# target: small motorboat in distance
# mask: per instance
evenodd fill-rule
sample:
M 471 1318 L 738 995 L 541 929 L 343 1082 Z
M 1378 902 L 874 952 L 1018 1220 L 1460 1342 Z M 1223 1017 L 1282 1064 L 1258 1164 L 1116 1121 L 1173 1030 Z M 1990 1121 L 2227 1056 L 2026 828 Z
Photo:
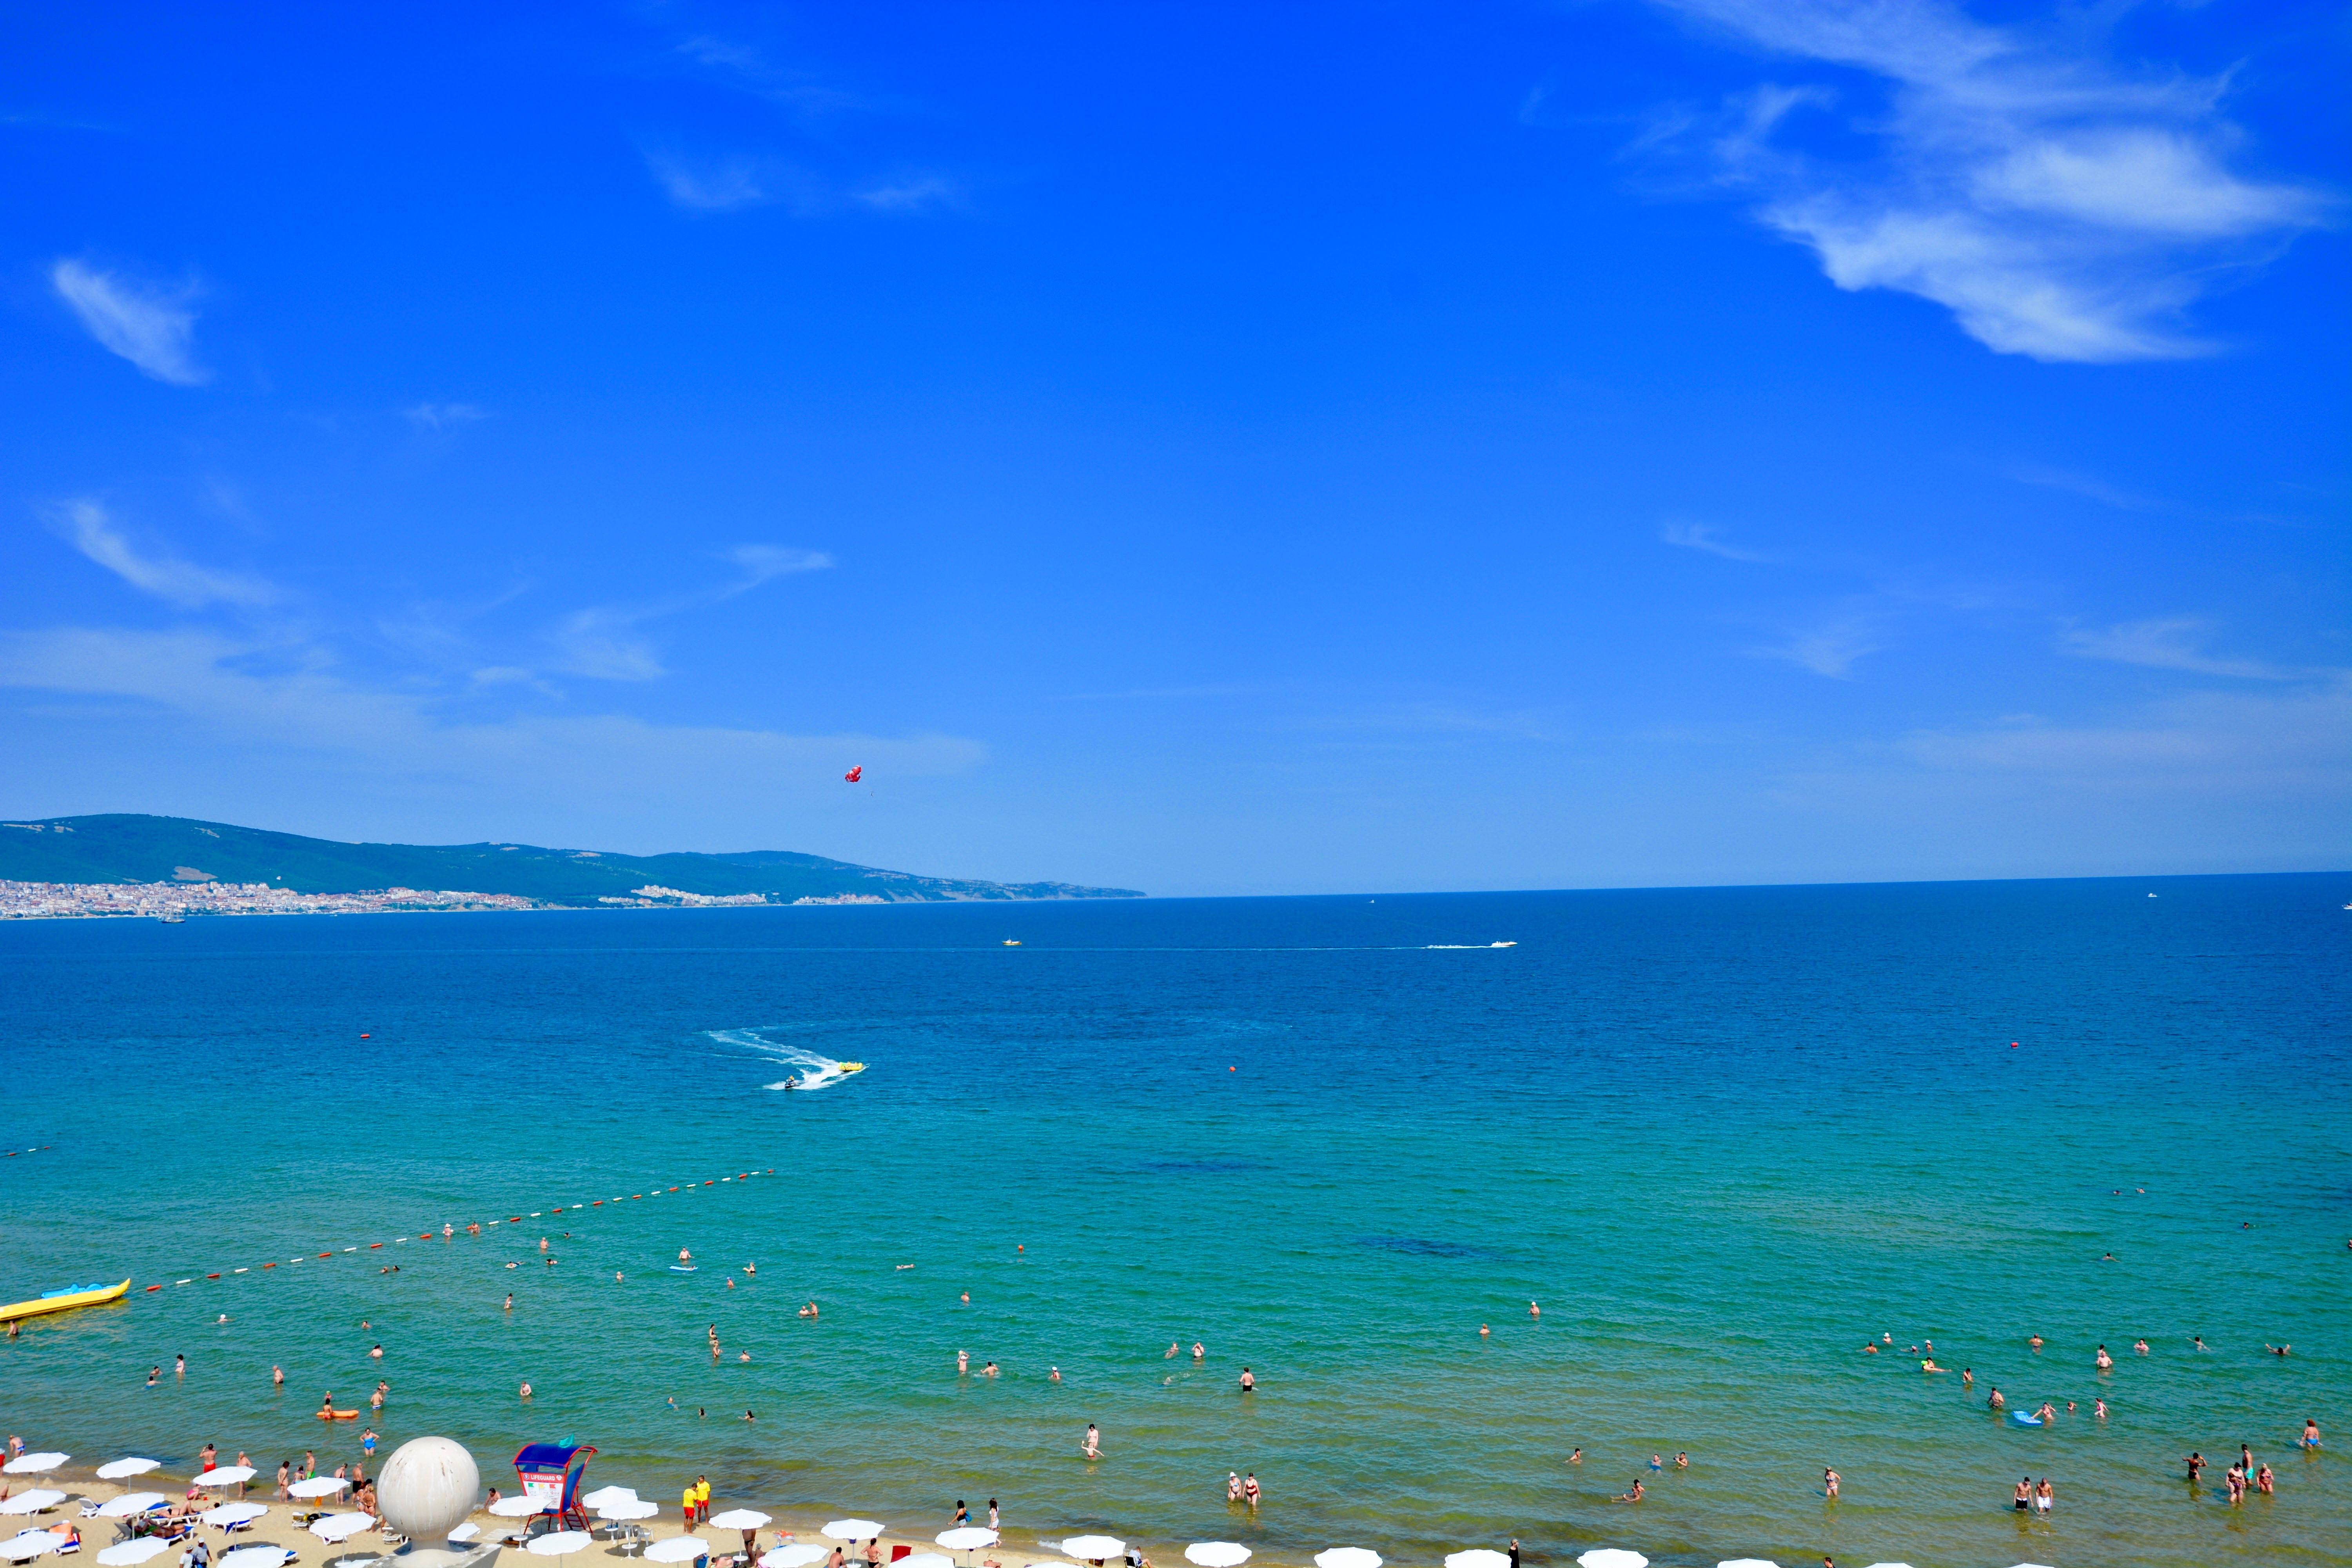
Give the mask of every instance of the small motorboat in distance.
M 1023 944 L 1018 939 L 1004 939 L 1002 945 L 1008 947 L 1016 947 Z

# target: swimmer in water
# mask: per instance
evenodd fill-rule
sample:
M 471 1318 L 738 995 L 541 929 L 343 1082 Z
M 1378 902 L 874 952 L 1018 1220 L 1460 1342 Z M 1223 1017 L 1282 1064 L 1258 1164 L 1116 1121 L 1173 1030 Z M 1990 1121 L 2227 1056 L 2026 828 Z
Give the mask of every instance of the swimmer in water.
M 528 1400 L 531 1398 L 533 1394 L 532 1385 L 526 1380 L 520 1385 L 519 1392 L 520 1399 Z
M 1933 1359 L 1929 1357 L 1922 1360 L 1921 1366 L 1922 1373 L 1939 1373 L 1946 1370 L 1936 1363 Z
M 1255 1385 L 1254 1375 L 1250 1368 L 1244 1366 L 1239 1379 L 1239 1390 L 1245 1394 L 1253 1392 Z
M 512 1311 L 514 1299 L 509 1292 L 505 1298 L 502 1310 L 508 1311 Z
M 1051 1365 L 1049 1369 L 1049 1381 L 1057 1383 L 1063 1380 L 1057 1365 Z
M 682 1264 L 691 1263 L 692 1256 L 688 1248 L 681 1247 L 677 1255 L 677 1261 Z M 543 1250 L 546 1245 L 543 1239 L 541 1245 Z
M 1529 1310 L 1530 1319 L 1540 1319 L 1540 1309 L 1538 1303 L 1531 1300 Z
M 959 1375 L 966 1374 L 969 1370 L 969 1363 L 968 1352 L 960 1349 L 956 1356 L 956 1366 Z
M 1180 1352 L 1180 1346 L 1176 1342 L 1172 1342 L 1164 1353 L 1163 1359 L 1174 1359 Z
M 1192 1349 L 1192 1357 L 1196 1363 L 1204 1359 L 1205 1353 L 1204 1344 L 1197 1340 Z
M 2095 1417 L 2104 1421 L 2108 1415 L 2108 1408 L 2103 1397 L 2095 1401 Z
M 1581 1464 L 1583 1457 L 1580 1447 L 1576 1447 L 1566 1462 L 1572 1464 Z
M 1839 1496 L 1842 1479 L 1833 1468 L 1825 1468 L 1823 1482 L 1825 1496 L 1832 1500 L 1836 1500 Z
M 2309 1450 L 2318 1449 L 2322 1445 L 2320 1431 L 2315 1419 L 2307 1418 L 2301 1436 L 2298 1440 L 2300 1445 Z
M 2044 1342 L 2042 1337 L 2036 1333 L 2029 1337 L 2029 1344 L 2036 1352 L 2042 1348 Z
M 2102 1343 L 2097 1350 L 2095 1360 L 2095 1363 L 2098 1370 L 2104 1371 L 2111 1369 L 2114 1363 L 2112 1358 Z
M 1098 1458 L 1101 1453 L 1098 1430 L 1095 1425 L 1091 1423 L 1087 1426 L 1082 1447 L 1082 1455 L 1090 1459 Z
M 1621 1495 L 1610 1500 L 1632 1503 L 1637 1503 L 1643 1500 L 1644 1496 L 1644 1486 L 1638 1477 L 1633 1483 L 1627 1493 Z
M 2144 1355 L 2149 1353 L 2149 1346 L 2145 1339 L 2135 1341 L 2134 1349 L 2136 1352 Z
M 1478 1331 L 1480 1337 L 1484 1338 L 1489 1337 L 1490 1331 L 1488 1326 L 1482 1324 Z

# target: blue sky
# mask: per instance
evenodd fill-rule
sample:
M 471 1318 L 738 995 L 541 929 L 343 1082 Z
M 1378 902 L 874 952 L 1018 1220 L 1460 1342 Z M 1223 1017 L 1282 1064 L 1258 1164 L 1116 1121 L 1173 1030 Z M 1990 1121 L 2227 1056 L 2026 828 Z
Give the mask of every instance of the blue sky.
M 1601 3 L 1550 5 L 16 8 L 0 24 L 0 811 L 181 813 L 342 837 L 676 848 L 791 847 L 932 873 L 1114 883 L 1179 894 L 2309 868 L 2352 864 L 2347 28 L 2341 5 Z

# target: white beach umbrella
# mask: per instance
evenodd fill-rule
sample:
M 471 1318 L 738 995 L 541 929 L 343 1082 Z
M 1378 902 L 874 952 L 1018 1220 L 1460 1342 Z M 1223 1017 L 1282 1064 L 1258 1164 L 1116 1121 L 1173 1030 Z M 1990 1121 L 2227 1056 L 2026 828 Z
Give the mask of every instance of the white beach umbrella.
M 1000 1541 L 999 1532 L 992 1529 L 977 1526 L 964 1526 L 943 1531 L 935 1537 L 936 1543 L 955 1552 L 966 1552 L 995 1545 Z
M 104 1568 L 136 1568 L 150 1559 L 169 1549 L 169 1543 L 154 1536 L 144 1536 L 102 1548 L 97 1554 L 97 1562 Z
M 111 1461 L 98 1468 L 95 1474 L 98 1479 L 108 1480 L 119 1480 L 143 1474 L 159 1468 L 160 1461 L 151 1458 L 133 1457 Z
M 807 1544 L 793 1544 L 775 1548 L 759 1558 L 757 1568 L 807 1568 L 808 1564 L 819 1562 L 829 1555 L 825 1549 Z
M 248 1522 L 266 1515 L 268 1510 L 264 1505 L 248 1501 L 241 1501 L 218 1506 L 205 1511 L 199 1517 L 203 1523 L 217 1527 Z
M 954 1568 L 950 1559 L 938 1552 L 917 1552 L 898 1560 L 891 1568 Z
M 194 1484 L 208 1488 L 235 1485 L 251 1481 L 257 1473 L 250 1466 L 232 1465 L 200 1473 L 194 1479 Z
M 12 1475 L 38 1473 L 57 1468 L 69 1460 L 70 1455 L 61 1452 L 47 1451 L 23 1455 L 0 1466 L 0 1472 Z
M 611 1501 L 596 1509 L 597 1518 L 610 1521 L 631 1521 L 655 1517 L 660 1512 L 657 1504 L 634 1498 Z
M 609 1485 L 588 1493 L 580 1499 L 581 1505 L 592 1510 L 597 1510 L 614 1503 L 637 1500 L 637 1495 L 634 1489 L 617 1485 Z
M 1203 1542 L 1188 1545 L 1184 1552 L 1185 1559 L 1200 1568 L 1237 1568 L 1252 1555 L 1250 1549 L 1233 1542 Z
M 1317 1568 L 1382 1568 L 1382 1560 L 1380 1554 L 1366 1549 L 1344 1547 L 1330 1549 L 1317 1554 L 1313 1560 Z
M 215 1568 L 279 1568 L 295 1555 L 290 1550 L 272 1544 L 245 1545 L 226 1553 L 215 1560 Z
M 290 1496 L 297 1499 L 310 1500 L 334 1496 L 348 1489 L 351 1483 L 344 1477 L 319 1476 L 293 1482 L 288 1489 Z
M 548 1505 L 524 1493 L 502 1498 L 489 1505 L 488 1511 L 495 1516 L 504 1518 L 519 1518 L 537 1515 L 551 1510 Z
M 868 1520 L 851 1518 L 829 1521 L 822 1527 L 820 1533 L 831 1540 L 846 1542 L 860 1541 L 878 1536 L 887 1528 L 880 1523 Z
M 1577 1558 L 1579 1568 L 1648 1568 L 1648 1560 L 1639 1552 L 1622 1549 L 1603 1548 L 1587 1552 Z
M 1102 1561 L 1119 1556 L 1125 1552 L 1126 1542 L 1118 1539 L 1098 1535 L 1088 1535 L 1066 1539 L 1059 1548 L 1066 1556 L 1083 1561 Z
M 1903 1563 L 1881 1563 L 1868 1565 L 1868 1568 L 1913 1568 L 1910 1564 Z
M 148 1536 L 110 1546 L 98 1552 L 97 1562 L 104 1568 L 134 1568 L 167 1549 L 167 1543 L 158 1538 Z
M 1443 1560 L 1446 1568 L 1510 1568 L 1509 1558 L 1504 1553 L 1487 1549 L 1472 1549 L 1449 1554 Z
M 771 1521 L 771 1515 L 747 1509 L 734 1509 L 709 1518 L 703 1521 L 706 1526 L 717 1529 L 740 1531 L 755 1530 L 767 1526 Z
M 29 1530 L 0 1543 L 0 1559 L 15 1562 L 24 1562 L 55 1550 L 62 1543 L 63 1538 L 44 1530 Z
M 644 1556 L 646 1561 L 660 1563 L 679 1563 L 691 1562 L 708 1555 L 709 1549 L 707 1543 L 698 1537 L 688 1535 L 665 1539 L 655 1542 L 645 1550 Z
M 153 1492 L 131 1492 L 118 1497 L 99 1507 L 99 1518 L 123 1518 L 145 1512 L 167 1502 L 166 1495 Z
M 586 1531 L 572 1530 L 548 1532 L 533 1538 L 527 1543 L 526 1550 L 534 1554 L 555 1556 L 566 1555 L 584 1550 L 593 1543 L 592 1536 Z
M 1777 1563 L 1768 1560 L 1748 1558 L 1722 1562 L 1717 1564 L 1717 1568 L 1780 1568 Z
M 325 1516 L 313 1521 L 309 1527 L 311 1532 L 330 1543 L 341 1542 L 352 1535 L 371 1528 L 375 1521 L 370 1514 L 358 1511 L 345 1511 Z
M 48 1489 L 36 1489 L 0 1501 L 0 1514 L 12 1515 L 34 1513 L 53 1507 L 65 1500 L 66 1494 L 58 1490 Z

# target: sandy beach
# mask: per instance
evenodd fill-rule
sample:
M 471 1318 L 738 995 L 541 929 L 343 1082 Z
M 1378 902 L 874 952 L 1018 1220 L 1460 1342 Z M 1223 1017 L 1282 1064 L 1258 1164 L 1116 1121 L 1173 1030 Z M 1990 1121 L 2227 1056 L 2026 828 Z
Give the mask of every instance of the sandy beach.
M 298 1518 L 340 1510 L 336 1500 L 285 1501 L 277 1498 L 273 1465 L 258 1471 L 240 1500 L 235 1488 L 194 1489 L 188 1477 L 158 1470 L 122 1483 L 96 1479 L 94 1466 L 68 1466 L 45 1475 L 5 1478 L 12 1497 L 40 1488 L 63 1491 L 66 1499 L 43 1513 L 12 1519 L 0 1539 L 22 1530 L 80 1527 L 80 1560 L 93 1563 L 98 1551 L 128 1535 L 126 1521 L 80 1517 L 84 1501 L 100 1505 L 131 1492 L 160 1492 L 175 1501 L 194 1492 L 205 1508 L 239 1500 L 260 1503 L 269 1512 L 234 1531 L 198 1526 L 215 1562 L 225 1550 L 271 1543 L 295 1552 L 290 1568 L 313 1568 L 338 1560 L 363 1558 L 395 1549 L 376 1531 L 367 1531 L 331 1545 L 296 1521 Z M 642 1562 L 647 1545 L 683 1534 L 679 1493 L 696 1479 L 689 1473 L 659 1481 L 593 1471 L 583 1489 L 630 1485 L 661 1513 L 637 1523 L 645 1534 L 625 1546 L 602 1538 L 572 1558 L 583 1562 Z M 772 1522 L 756 1533 L 759 1552 L 795 1542 L 833 1547 L 820 1532 L 823 1524 L 855 1510 L 787 1514 L 758 1497 L 725 1495 L 714 1489 L 709 1507 L 713 1515 L 744 1508 L 768 1513 Z M 998 1548 L 950 1554 L 958 1563 L 1009 1568 L 1058 1560 L 1032 1532 L 1005 1529 Z M 489 1514 L 486 1496 L 468 1518 L 481 1542 L 508 1537 L 497 1568 L 519 1568 L 548 1562 L 522 1551 L 523 1521 Z M 933 1527 L 887 1527 L 879 1538 L 886 1565 L 897 1547 L 938 1553 L 934 1537 L 953 1524 L 944 1518 Z M 709 1546 L 712 1563 L 742 1553 L 741 1531 L 704 1527 L 693 1531 Z M 486 1488 L 496 1487 L 503 1498 L 520 1494 L 511 1467 L 476 1453 Z M 1130 1539 L 1129 1546 L 1152 1563 L 1181 1561 L 1181 1543 L 1149 1543 Z M 175 1565 L 184 1543 L 152 1560 L 163 1568 Z M 1252 1561 L 1286 1568 L 1279 1560 L 1260 1554 Z M 387 1448 L 370 1474 L 376 1475 L 395 1448 Z M 984 1523 L 985 1499 L 972 1510 L 977 1521 Z

